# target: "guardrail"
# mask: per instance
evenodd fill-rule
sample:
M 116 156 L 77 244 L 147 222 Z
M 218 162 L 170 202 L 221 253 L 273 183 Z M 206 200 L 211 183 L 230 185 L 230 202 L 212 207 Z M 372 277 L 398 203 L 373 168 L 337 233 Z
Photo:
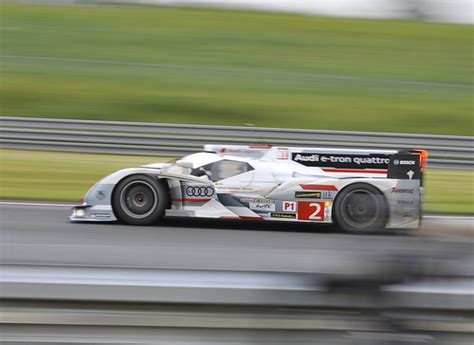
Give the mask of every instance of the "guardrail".
M 470 341 L 474 307 L 472 295 L 472 275 L 464 271 L 450 272 L 451 278 L 420 275 L 411 276 L 415 272 L 412 262 L 401 271 L 396 258 L 381 265 L 382 270 L 375 275 L 369 277 L 357 274 L 342 280 L 343 284 L 331 284 L 342 277 L 332 274 L 321 275 L 304 273 L 190 270 L 24 265 L 20 264 L 2 265 L 2 301 L 0 305 L 0 321 L 3 325 L 2 339 L 14 342 L 53 341 L 56 337 L 47 338 L 49 334 L 57 335 L 67 329 L 68 334 L 61 334 L 61 341 L 76 344 L 78 332 L 90 327 L 88 342 L 112 338 L 123 327 L 143 336 L 152 332 L 155 341 L 163 336 L 163 343 L 175 343 L 166 331 L 170 328 L 189 334 L 186 344 L 201 344 L 205 343 L 260 344 L 276 343 L 282 331 L 295 332 L 291 337 L 302 336 L 302 344 L 316 343 L 358 344 L 383 344 L 389 335 L 398 340 L 392 344 L 440 344 L 447 337 L 450 344 L 464 344 Z M 248 339 L 248 333 L 257 331 L 263 333 L 265 339 L 253 338 L 251 342 L 235 342 L 234 337 Z M 226 330 L 226 337 L 219 332 Z M 135 344 L 136 338 L 128 341 Z M 211 338 L 218 333 L 217 339 Z
M 410 308 L 432 310 L 455 310 L 474 311 L 474 303 L 472 287 L 473 280 L 472 269 L 458 269 L 444 276 L 439 274 L 444 270 L 428 273 L 425 267 L 407 267 L 414 264 L 397 258 L 388 257 L 369 273 L 359 270 L 350 275 L 333 273 L 279 272 L 169 269 L 93 266 L 6 264 L 0 264 L 2 273 L 1 282 L 2 288 L 1 295 L 3 299 L 19 300 L 28 299 L 66 301 L 128 302 L 177 304 L 287 306 L 330 308 L 342 307 L 349 308 L 380 308 L 380 299 L 370 297 L 375 288 L 390 297 L 384 301 L 384 307 Z M 415 258 L 423 263 L 432 263 L 431 259 Z M 472 263 L 472 258 L 468 256 L 464 258 Z
M 348 148 L 401 149 L 424 148 L 430 153 L 430 166 L 448 168 L 474 168 L 474 136 L 461 136 L 360 132 L 271 128 L 228 126 L 215 126 L 180 124 L 78 120 L 18 117 L 1 117 L 0 142 L 3 147 L 30 149 L 134 155 L 165 156 L 178 156 L 201 151 L 204 144 L 261 144 L 286 146 Z

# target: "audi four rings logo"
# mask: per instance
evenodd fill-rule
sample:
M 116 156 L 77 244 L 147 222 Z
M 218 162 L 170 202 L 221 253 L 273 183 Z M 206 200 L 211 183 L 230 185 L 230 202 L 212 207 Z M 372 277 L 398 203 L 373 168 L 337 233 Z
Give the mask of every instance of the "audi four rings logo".
M 186 189 L 186 194 L 189 196 L 207 197 L 211 197 L 214 193 L 214 189 L 212 187 L 206 186 L 188 186 Z

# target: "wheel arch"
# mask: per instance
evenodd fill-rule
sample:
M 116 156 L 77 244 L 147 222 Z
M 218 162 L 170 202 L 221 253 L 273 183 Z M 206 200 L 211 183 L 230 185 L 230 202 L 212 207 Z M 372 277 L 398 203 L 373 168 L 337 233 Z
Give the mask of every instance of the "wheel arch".
M 111 192 L 111 208 L 116 218 L 121 221 L 127 224 L 138 225 L 150 225 L 154 224 L 164 216 L 166 209 L 171 208 L 171 200 L 170 189 L 166 179 L 161 178 L 155 174 L 149 174 L 141 172 L 137 172 L 123 176 L 115 183 Z M 144 214 L 141 216 L 135 211 L 131 209 L 122 202 L 122 194 L 125 188 L 134 183 L 137 183 L 143 185 L 148 185 L 148 189 L 154 194 L 153 211 L 149 211 L 150 213 Z
M 390 205 L 386 195 L 380 188 L 379 186 L 370 183 L 366 181 L 355 181 L 346 185 L 341 189 L 339 191 L 334 199 L 332 207 L 331 218 L 333 224 L 339 227 L 337 216 L 335 211 L 338 201 L 345 190 L 356 185 L 360 185 L 367 186 L 376 190 L 379 196 L 381 196 L 387 213 L 385 223 L 386 226 L 389 222 L 390 216 Z
M 111 195 L 111 199 L 113 199 L 118 187 L 123 180 L 133 177 L 146 176 L 153 179 L 157 181 L 157 183 L 161 184 L 165 187 L 168 192 L 169 201 L 168 202 L 168 209 L 171 205 L 171 200 L 170 187 L 168 182 L 169 178 L 164 177 L 160 177 L 158 174 L 152 174 L 144 172 L 134 172 L 123 176 L 119 179 L 116 182 L 113 187 Z

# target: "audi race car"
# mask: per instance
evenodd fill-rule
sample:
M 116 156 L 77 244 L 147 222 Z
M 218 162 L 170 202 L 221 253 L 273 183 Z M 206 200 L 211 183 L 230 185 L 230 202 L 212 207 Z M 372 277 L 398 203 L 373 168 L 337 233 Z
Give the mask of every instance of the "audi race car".
M 127 224 L 146 225 L 157 224 L 165 217 L 179 217 L 326 223 L 334 223 L 344 231 L 372 231 L 387 228 L 417 228 L 420 221 L 423 190 L 422 183 L 428 156 L 425 150 L 366 150 L 257 146 L 205 145 L 204 152 L 189 155 L 173 163 L 151 164 L 115 172 L 96 183 L 86 194 L 81 205 L 73 208 L 70 221 L 120 221 Z

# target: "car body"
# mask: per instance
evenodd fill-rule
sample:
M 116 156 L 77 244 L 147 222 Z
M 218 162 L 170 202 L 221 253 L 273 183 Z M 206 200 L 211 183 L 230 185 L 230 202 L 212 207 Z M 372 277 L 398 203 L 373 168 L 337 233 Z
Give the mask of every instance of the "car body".
M 422 179 L 427 157 L 426 150 L 369 150 L 292 147 L 218 145 L 204 145 L 204 151 L 186 156 L 176 162 L 145 165 L 141 167 L 119 170 L 97 182 L 86 194 L 81 205 L 74 207 L 70 220 L 75 221 L 120 221 L 131 224 L 147 225 L 157 223 L 164 217 L 178 217 L 328 223 L 337 223 L 342 229 L 354 231 L 365 231 L 383 228 L 415 228 L 419 225 L 423 192 Z

